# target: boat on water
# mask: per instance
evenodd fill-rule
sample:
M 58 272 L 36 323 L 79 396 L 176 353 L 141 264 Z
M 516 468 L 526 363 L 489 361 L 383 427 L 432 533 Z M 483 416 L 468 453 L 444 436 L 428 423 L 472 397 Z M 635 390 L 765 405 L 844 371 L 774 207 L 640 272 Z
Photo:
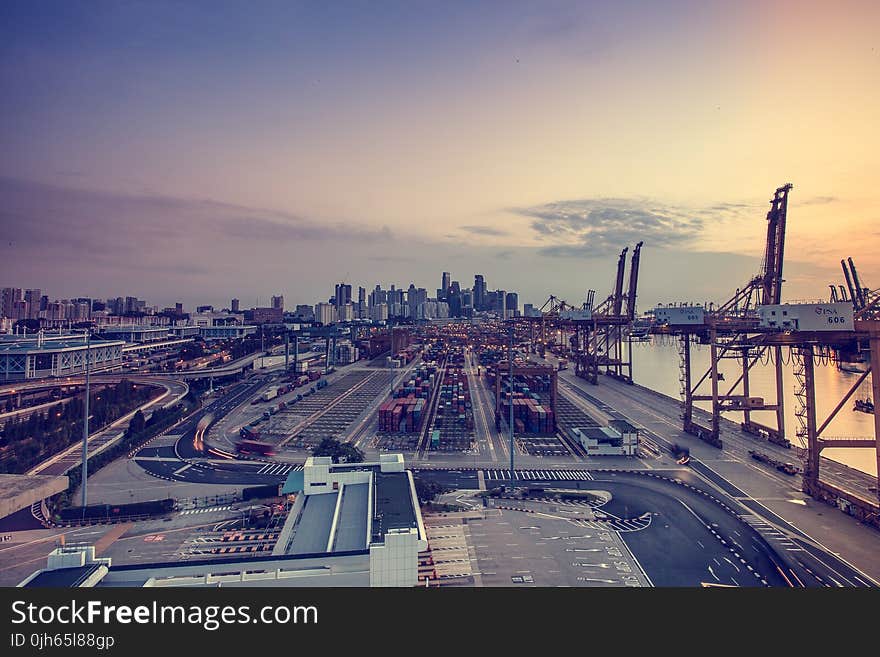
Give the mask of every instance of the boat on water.
M 870 414 L 874 414 L 874 405 L 872 399 L 857 399 L 854 404 L 853 410 Z
M 860 365 L 855 363 L 838 363 L 838 369 L 841 371 L 853 373 L 863 373 L 867 370 Z

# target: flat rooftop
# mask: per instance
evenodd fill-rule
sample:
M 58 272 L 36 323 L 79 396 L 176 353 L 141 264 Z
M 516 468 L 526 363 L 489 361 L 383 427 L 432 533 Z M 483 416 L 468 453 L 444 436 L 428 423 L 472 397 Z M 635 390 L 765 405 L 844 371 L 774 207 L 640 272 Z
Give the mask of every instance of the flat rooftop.
M 374 476 L 375 487 L 374 496 L 374 507 L 372 523 L 372 542 L 383 543 L 385 533 L 393 529 L 399 529 L 410 528 L 418 530 L 418 522 L 413 504 L 409 479 L 407 472 L 394 472 L 386 473 L 376 472 Z
M 68 338 L 61 340 L 57 339 L 51 340 L 44 340 L 40 347 L 36 339 L 21 340 L 10 342 L 5 341 L 0 344 L 0 354 L 23 355 L 33 353 L 43 353 L 70 350 L 81 350 L 87 347 L 85 339 Z M 116 345 L 125 345 L 124 341 L 94 339 L 94 336 L 90 342 L 90 348 L 97 348 Z
M 369 483 L 345 485 L 342 490 L 342 498 L 332 552 L 365 549 L 367 541 L 367 509 L 369 493 Z
M 95 572 L 100 568 L 102 564 L 96 563 L 77 567 L 63 568 L 43 571 L 38 574 L 25 585 L 25 588 L 39 588 L 43 587 L 60 588 L 76 588 L 85 581 Z
M 310 554 L 326 552 L 332 526 L 332 522 L 338 495 L 331 493 L 308 495 L 300 513 L 291 543 L 287 551 L 288 554 Z

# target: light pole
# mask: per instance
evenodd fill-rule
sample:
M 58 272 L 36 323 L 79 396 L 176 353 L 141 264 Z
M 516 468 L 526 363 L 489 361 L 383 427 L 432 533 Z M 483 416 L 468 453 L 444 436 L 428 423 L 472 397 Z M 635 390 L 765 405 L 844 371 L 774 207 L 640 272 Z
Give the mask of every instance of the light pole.
M 508 358 L 509 366 L 509 386 L 510 390 L 509 397 L 510 412 L 509 416 L 510 464 L 510 476 L 514 478 L 514 459 L 515 455 L 514 448 L 514 419 L 513 396 L 514 386 L 513 363 L 514 326 L 512 322 L 509 327 L 510 331 L 509 354 Z
M 82 457 L 81 503 L 84 517 L 87 503 L 87 484 L 88 468 L 87 464 L 88 454 L 89 422 L 90 380 L 90 329 L 85 329 L 86 350 L 85 373 L 85 390 Z

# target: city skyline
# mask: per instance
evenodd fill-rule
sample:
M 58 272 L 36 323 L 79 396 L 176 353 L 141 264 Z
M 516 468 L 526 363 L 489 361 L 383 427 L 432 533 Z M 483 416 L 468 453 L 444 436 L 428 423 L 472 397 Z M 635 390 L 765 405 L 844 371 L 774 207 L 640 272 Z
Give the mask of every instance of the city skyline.
M 119 289 L 164 303 L 223 303 L 226 289 L 247 300 L 276 293 L 295 300 L 319 299 L 328 280 L 414 280 L 431 292 L 437 271 L 478 271 L 519 291 L 522 301 L 540 304 L 551 294 L 579 305 L 587 289 L 608 294 L 619 250 L 645 240 L 639 308 L 675 300 L 720 301 L 756 272 L 760 260 L 767 202 L 777 186 L 792 181 L 785 297 L 825 298 L 828 283 L 840 282 L 839 259 L 853 255 L 867 282 L 880 277 L 875 224 L 878 199 L 870 177 L 880 158 L 874 122 L 880 95 L 870 84 L 879 56 L 872 39 L 880 8 L 873 2 L 849 2 L 830 14 L 818 2 L 776 3 L 554 3 L 539 10 L 525 3 L 322 7 L 264 3 L 258 12 L 236 4 L 92 4 L 87 8 L 60 2 L 48 13 L 25 3 L 4 3 L 0 73 L 8 104 L 0 131 L 0 194 L 5 238 L 0 276 L 5 282 L 56 290 L 60 298 L 89 292 L 104 297 Z

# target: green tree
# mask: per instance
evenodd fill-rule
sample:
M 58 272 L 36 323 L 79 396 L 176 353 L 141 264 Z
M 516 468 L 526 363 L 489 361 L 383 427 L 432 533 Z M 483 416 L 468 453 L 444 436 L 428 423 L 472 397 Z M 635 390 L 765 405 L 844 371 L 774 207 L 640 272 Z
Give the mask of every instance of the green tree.
M 141 434 L 145 430 L 146 422 L 144 416 L 141 410 L 138 410 L 132 417 L 129 424 L 129 435 L 134 436 Z
M 312 451 L 312 456 L 327 456 L 331 457 L 334 463 L 358 463 L 364 461 L 364 453 L 356 447 L 350 443 L 344 443 L 332 438 L 324 438 Z

